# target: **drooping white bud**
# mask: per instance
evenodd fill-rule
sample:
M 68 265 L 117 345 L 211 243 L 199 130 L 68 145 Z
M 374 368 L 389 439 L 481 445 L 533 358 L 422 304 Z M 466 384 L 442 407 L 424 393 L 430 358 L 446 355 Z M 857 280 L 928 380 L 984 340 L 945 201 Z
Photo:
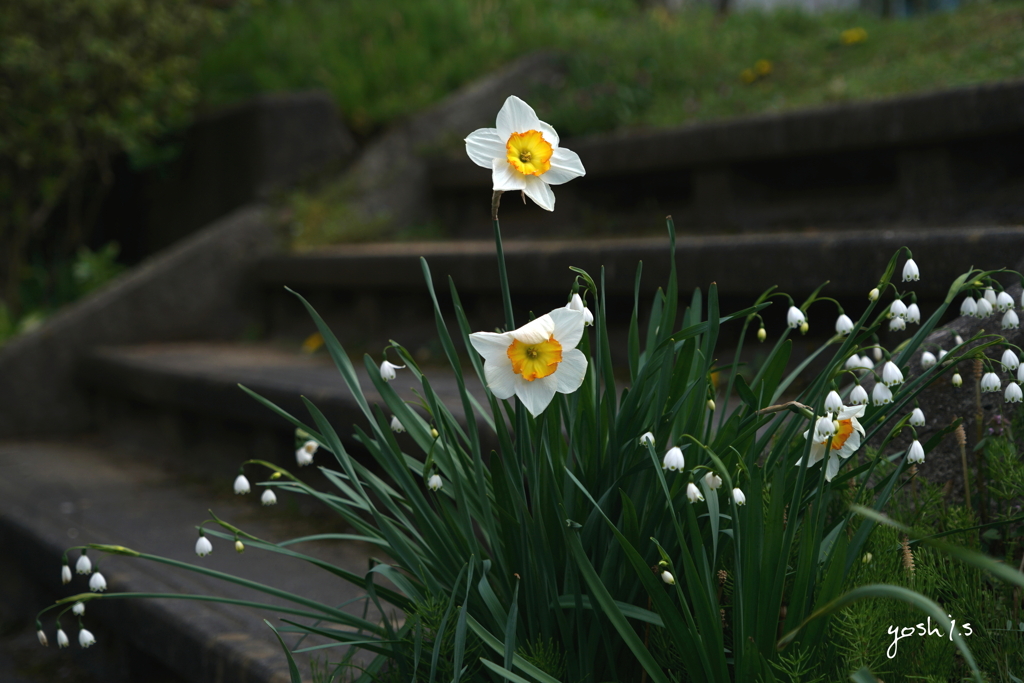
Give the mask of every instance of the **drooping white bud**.
M 902 274 L 902 281 L 905 282 L 919 281 L 920 274 L 919 273 L 919 269 L 916 263 L 913 259 L 908 259 L 904 266 Z
M 873 405 L 878 406 L 884 405 L 890 403 L 892 400 L 892 392 L 883 382 L 877 382 L 872 391 L 872 401 Z
M 925 459 L 925 453 L 923 447 L 917 439 L 914 439 L 907 452 L 907 461 L 911 463 L 924 463 Z
M 682 471 L 685 467 L 685 460 L 682 452 L 679 447 L 671 447 L 663 458 L 663 469 L 670 471 Z
M 981 379 L 980 387 L 982 392 L 995 392 L 1001 390 L 1001 381 L 996 373 L 992 372 L 986 372 Z
M 932 367 L 936 364 L 937 360 L 935 355 L 928 351 L 923 351 L 921 358 L 921 365 L 922 369 L 928 369 Z
M 687 487 L 686 495 L 690 503 L 696 503 L 705 500 L 704 496 L 693 482 L 690 482 Z
M 853 321 L 845 314 L 841 314 L 837 319 L 835 329 L 837 334 L 845 336 L 851 333 L 854 327 Z
M 882 375 L 882 380 L 885 385 L 891 387 L 899 384 L 903 382 L 904 378 L 902 373 L 896 364 L 891 361 L 887 361 L 883 368 Z
M 710 490 L 716 490 L 723 484 L 722 479 L 718 475 L 711 471 L 710 471 L 705 475 L 704 480 Z
M 978 311 L 977 303 L 973 297 L 967 296 L 962 303 L 960 310 L 960 314 L 966 316 L 976 316 Z
M 869 397 L 867 392 L 864 387 L 858 384 L 851 391 L 849 399 L 851 405 L 865 405 L 868 403 Z
M 916 324 L 920 324 L 921 320 L 921 314 L 919 306 L 915 303 L 911 303 L 907 308 L 907 312 L 905 318 L 907 323 Z
M 924 414 L 920 407 L 916 407 L 913 411 L 909 420 L 909 424 L 915 427 L 923 427 L 926 423 Z
M 1016 352 L 1010 349 L 1006 349 L 1003 353 L 1001 359 L 1002 364 L 1007 371 L 1016 371 L 1020 364 L 1019 358 Z
M 905 318 L 907 311 L 907 306 L 901 301 L 903 300 L 895 299 L 890 306 L 888 317 L 891 319 L 896 318 Z
M 1024 398 L 1024 393 L 1021 388 L 1020 385 L 1015 382 L 1009 382 L 1004 393 L 1004 401 L 1012 403 L 1020 403 Z
M 790 306 L 787 313 L 787 323 L 789 327 L 795 329 L 801 327 L 806 321 L 804 313 L 798 308 L 794 306 Z
M 213 549 L 212 545 L 208 538 L 204 535 L 200 535 L 195 545 L 195 552 L 200 557 L 204 557 L 210 554 Z
M 833 390 L 829 392 L 825 400 L 824 405 L 825 410 L 830 413 L 837 414 L 842 411 L 843 407 L 842 400 L 838 392 Z
M 388 382 L 395 379 L 397 376 L 396 370 L 405 368 L 405 366 L 393 364 L 386 360 L 380 364 L 380 376 L 383 381 Z

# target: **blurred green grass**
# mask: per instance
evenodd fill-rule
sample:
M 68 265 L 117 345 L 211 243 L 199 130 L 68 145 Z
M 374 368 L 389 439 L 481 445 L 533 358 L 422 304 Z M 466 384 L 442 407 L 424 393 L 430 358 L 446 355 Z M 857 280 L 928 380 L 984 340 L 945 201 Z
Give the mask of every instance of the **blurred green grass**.
M 566 136 L 631 127 L 655 127 L 839 102 L 869 99 L 1024 76 L 1024 0 L 969 3 L 958 10 L 893 21 L 862 13 L 807 14 L 792 10 L 734 13 L 721 19 L 709 11 L 693 9 L 677 14 L 639 9 L 635 0 L 392 0 L 385 4 L 352 0 L 257 0 L 237 5 L 227 35 L 203 53 L 199 88 L 207 106 L 219 106 L 263 92 L 318 88 L 331 91 L 348 123 L 358 133 L 367 134 L 441 99 L 452 90 L 530 51 L 549 48 L 567 56 L 568 78 L 564 88 L 532 95 L 539 114 Z M 768 60 L 772 71 L 746 84 L 740 75 L 760 60 Z M 859 44 L 843 45 L 841 32 L 855 27 L 864 29 L 868 38 Z

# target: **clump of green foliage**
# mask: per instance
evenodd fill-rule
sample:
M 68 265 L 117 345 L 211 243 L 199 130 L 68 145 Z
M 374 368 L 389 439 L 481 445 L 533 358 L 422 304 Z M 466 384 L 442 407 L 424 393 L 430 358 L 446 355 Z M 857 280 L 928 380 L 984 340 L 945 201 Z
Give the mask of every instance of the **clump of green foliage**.
M 48 223 L 57 223 L 56 236 L 47 234 L 47 262 L 68 262 L 82 244 L 103 200 L 102 188 L 112 180 L 111 160 L 122 151 L 143 162 L 161 134 L 186 122 L 199 95 L 193 81 L 200 43 L 218 30 L 219 14 L 196 0 L 7 0 L 0 11 L 0 206 L 0 297 L 10 322 L 23 318 L 22 287 L 27 278 L 26 257 Z
M 213 105 L 230 102 L 268 91 L 321 88 L 331 91 L 352 128 L 364 134 L 437 101 L 456 88 L 530 51 L 551 50 L 567 56 L 567 82 L 529 99 L 542 102 L 537 112 L 566 136 L 625 127 L 660 126 L 864 99 L 1018 77 L 1024 68 L 1024 4 L 1018 0 L 995 3 L 969 3 L 954 12 L 927 14 L 898 22 L 863 13 L 742 12 L 720 17 L 708 9 L 690 9 L 676 14 L 643 8 L 634 0 L 394 0 L 386 4 L 351 0 L 266 0 L 262 4 L 241 6 L 226 38 L 205 52 L 200 83 L 204 98 Z

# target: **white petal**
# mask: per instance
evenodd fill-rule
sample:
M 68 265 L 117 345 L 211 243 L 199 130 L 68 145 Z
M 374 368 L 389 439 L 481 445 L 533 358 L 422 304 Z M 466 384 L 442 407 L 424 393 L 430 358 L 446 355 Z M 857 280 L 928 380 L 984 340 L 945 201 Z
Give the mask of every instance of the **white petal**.
M 844 420 L 862 417 L 866 410 L 865 406 L 861 405 L 849 406 L 844 408 L 838 415 L 836 419 L 839 420 Z M 859 426 L 859 423 L 855 423 L 856 426 Z
M 567 351 L 563 351 L 562 360 L 558 365 L 554 374 L 557 380 L 556 391 L 565 394 L 575 392 L 581 385 L 585 377 L 588 365 L 585 355 L 579 349 L 571 349 Z
M 514 132 L 522 133 L 532 130 L 541 131 L 541 123 L 534 110 L 527 104 L 516 96 L 509 96 L 499 112 L 496 123 L 498 134 L 502 140 L 507 141 Z
M 861 442 L 861 434 L 856 431 L 854 431 L 847 439 L 843 445 L 835 454 L 845 459 L 849 457 L 860 448 Z
M 539 126 L 537 130 L 542 133 L 543 137 L 554 149 L 557 152 L 559 145 L 559 136 L 553 127 L 549 124 L 542 121 L 538 121 Z
M 494 191 L 513 191 L 526 189 L 526 176 L 518 171 L 503 156 L 493 160 L 491 165 L 492 169 L 492 183 Z
M 575 348 L 582 337 L 585 326 L 585 316 L 582 310 L 575 310 L 564 308 L 552 310 L 548 315 L 554 323 L 552 334 L 562 347 L 563 351 Z
M 515 376 L 516 387 L 515 392 L 529 412 L 536 418 L 549 404 L 554 396 L 558 382 L 557 371 L 552 375 L 531 381 L 523 380 L 520 375 Z
M 539 317 L 510 333 L 513 338 L 527 344 L 538 344 L 546 341 L 553 335 L 555 328 L 555 324 L 551 314 L 546 314 Z
M 829 458 L 826 469 L 825 477 L 827 481 L 831 481 L 838 472 L 841 465 L 841 460 L 833 453 Z
M 555 199 L 554 194 L 547 183 L 540 177 L 529 175 L 524 175 L 526 195 L 532 199 L 539 206 L 548 211 L 553 211 L 555 203 Z
M 484 368 L 485 379 L 487 383 L 487 387 L 498 399 L 509 399 L 516 393 L 516 376 L 513 370 L 511 362 L 507 357 L 503 359 L 489 359 L 485 361 Z
M 474 349 L 486 360 L 494 360 L 507 359 L 507 350 L 513 341 L 512 335 L 508 333 L 478 332 L 469 335 L 470 341 Z
M 585 176 L 585 170 L 579 157 L 576 153 L 564 148 L 554 149 L 550 162 L 551 168 L 539 177 L 549 185 L 559 185 L 575 178 Z
M 505 141 L 501 139 L 496 129 L 492 128 L 477 129 L 465 139 L 467 153 L 471 160 L 479 166 L 486 168 L 492 168 L 494 160 L 498 158 L 505 159 L 507 155 Z

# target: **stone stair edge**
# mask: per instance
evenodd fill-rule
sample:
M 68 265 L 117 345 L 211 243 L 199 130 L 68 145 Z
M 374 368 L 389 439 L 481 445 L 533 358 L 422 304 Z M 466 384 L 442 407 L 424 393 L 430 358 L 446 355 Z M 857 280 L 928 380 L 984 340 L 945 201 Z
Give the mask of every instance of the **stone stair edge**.
M 718 282 L 720 293 L 744 295 L 762 291 L 772 284 L 808 292 L 829 278 L 846 295 L 872 288 L 892 254 L 901 246 L 909 246 L 920 264 L 943 263 L 939 277 L 925 277 L 917 289 L 929 295 L 943 295 L 951 280 L 970 265 L 1000 267 L 992 261 L 1000 254 L 1024 249 L 1024 226 L 982 226 L 970 228 L 932 228 L 829 230 L 782 233 L 753 233 L 730 235 L 676 235 L 676 263 L 683 290 Z M 288 254 L 276 254 L 260 261 L 253 274 L 265 289 L 280 286 L 353 290 L 394 290 L 425 287 L 419 259 L 425 257 L 437 289 L 447 294 L 446 277 L 451 274 L 460 290 L 494 291 L 498 286 L 494 245 L 492 240 L 380 243 L 341 245 Z M 566 288 L 569 277 L 568 265 L 580 266 L 596 277 L 605 266 L 609 293 L 632 293 L 637 262 L 643 260 L 643 288 L 652 289 L 668 280 L 668 237 L 533 240 L 505 239 L 504 249 L 510 285 L 514 291 L 543 291 Z M 786 266 L 786 262 L 809 266 L 801 272 Z M 957 264 L 949 263 L 950 249 L 958 252 Z M 568 277 L 556 277 L 563 270 Z

